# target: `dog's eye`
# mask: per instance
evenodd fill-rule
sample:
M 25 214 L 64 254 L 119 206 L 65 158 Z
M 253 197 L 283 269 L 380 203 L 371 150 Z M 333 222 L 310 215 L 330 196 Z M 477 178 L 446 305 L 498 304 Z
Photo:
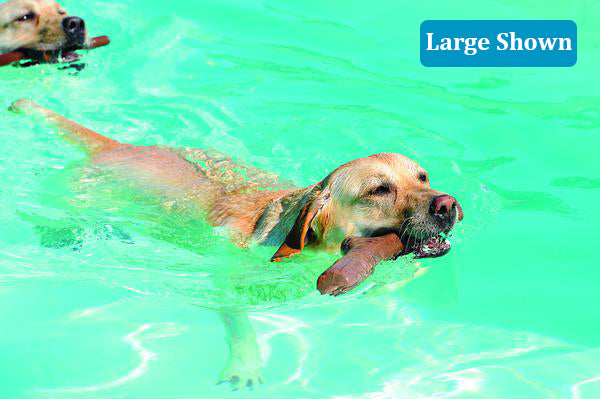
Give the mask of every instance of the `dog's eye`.
M 387 194 L 391 192 L 391 188 L 387 185 L 380 185 L 369 191 L 369 193 L 367 194 L 375 196 L 383 195 Z
M 21 22 L 26 21 L 33 20 L 36 16 L 35 12 L 29 12 L 15 19 L 15 21 Z
M 420 181 L 426 183 L 428 179 L 426 174 L 424 173 L 420 173 L 418 177 Z
M 59 9 L 58 12 L 59 15 L 65 15 L 67 14 L 65 10 Z

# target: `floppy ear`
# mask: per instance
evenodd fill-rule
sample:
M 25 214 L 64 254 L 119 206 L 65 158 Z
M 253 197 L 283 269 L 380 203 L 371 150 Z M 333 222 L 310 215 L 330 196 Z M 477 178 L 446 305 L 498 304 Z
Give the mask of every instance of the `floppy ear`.
M 299 213 L 292 228 L 286 237 L 283 243 L 270 260 L 274 262 L 279 262 L 284 259 L 292 256 L 302 251 L 306 243 L 308 234 L 312 221 L 325 204 L 329 196 L 329 192 L 321 192 L 321 185 L 318 185 L 308 193 L 308 200 Z

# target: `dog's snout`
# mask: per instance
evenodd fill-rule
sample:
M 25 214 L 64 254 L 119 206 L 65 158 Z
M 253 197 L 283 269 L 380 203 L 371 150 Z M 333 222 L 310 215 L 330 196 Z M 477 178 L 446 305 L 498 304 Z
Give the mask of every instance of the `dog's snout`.
M 449 195 L 445 194 L 434 197 L 431 202 L 430 209 L 430 214 L 434 216 L 439 217 L 446 221 L 452 221 L 456 215 L 457 211 L 457 202 L 455 198 Z
M 68 16 L 70 17 L 65 17 L 62 21 L 62 25 L 63 29 L 67 35 L 71 38 L 75 39 L 80 37 L 84 35 L 85 29 L 85 23 L 83 19 L 78 17 L 72 16 Z

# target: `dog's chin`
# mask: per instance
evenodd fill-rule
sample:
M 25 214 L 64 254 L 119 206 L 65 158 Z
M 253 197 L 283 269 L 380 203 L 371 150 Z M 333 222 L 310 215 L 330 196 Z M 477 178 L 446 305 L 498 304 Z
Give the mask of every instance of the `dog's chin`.
M 59 62 L 65 62 L 67 63 L 76 61 L 80 59 L 80 55 L 78 54 L 73 50 L 61 50 L 60 56 L 59 58 Z
M 27 58 L 40 63 L 66 63 L 79 60 L 80 56 L 75 51 L 83 47 L 80 45 L 70 45 L 64 47 L 53 49 L 37 49 L 23 48 L 18 50 L 23 52 Z
M 415 258 L 431 258 L 440 257 L 447 254 L 451 250 L 451 245 L 448 236 L 452 226 L 450 228 L 444 229 L 434 229 L 437 231 L 411 231 L 387 228 L 374 230 L 364 235 L 374 237 L 381 236 L 393 232 L 399 235 L 404 245 L 404 251 L 399 256 L 407 255 L 412 253 Z
M 448 253 L 451 248 L 451 244 L 449 240 L 444 236 L 441 234 L 415 243 L 412 248 L 407 248 L 407 250 L 413 253 L 416 258 L 433 258 L 442 256 Z
M 405 246 L 406 253 L 413 253 L 416 258 L 433 258 L 442 256 L 448 253 L 451 248 L 451 244 L 448 238 L 449 234 L 454 226 L 454 222 L 443 226 L 431 225 L 425 230 L 414 230 L 408 229 L 399 233 Z

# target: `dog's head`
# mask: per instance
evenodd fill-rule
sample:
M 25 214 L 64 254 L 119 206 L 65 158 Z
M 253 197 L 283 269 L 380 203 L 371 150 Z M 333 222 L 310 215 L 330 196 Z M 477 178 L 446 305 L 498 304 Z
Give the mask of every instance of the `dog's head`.
M 408 252 L 414 252 L 417 257 L 431 257 L 440 256 L 448 252 L 450 245 L 445 236 L 463 216 L 462 209 L 454 197 L 431 188 L 427 172 L 415 162 L 400 154 L 382 153 L 354 160 L 339 167 L 322 181 L 306 190 L 302 209 L 284 243 L 274 256 L 273 260 L 279 260 L 301 251 L 306 244 L 312 243 L 329 247 L 338 247 L 347 236 L 375 236 L 394 231 L 400 235 Z
M 78 17 L 69 16 L 65 10 L 53 0 L 10 0 L 0 5 L 0 52 L 8 52 L 18 49 L 43 52 L 61 50 L 81 46 L 86 43 L 87 37 L 84 20 Z

